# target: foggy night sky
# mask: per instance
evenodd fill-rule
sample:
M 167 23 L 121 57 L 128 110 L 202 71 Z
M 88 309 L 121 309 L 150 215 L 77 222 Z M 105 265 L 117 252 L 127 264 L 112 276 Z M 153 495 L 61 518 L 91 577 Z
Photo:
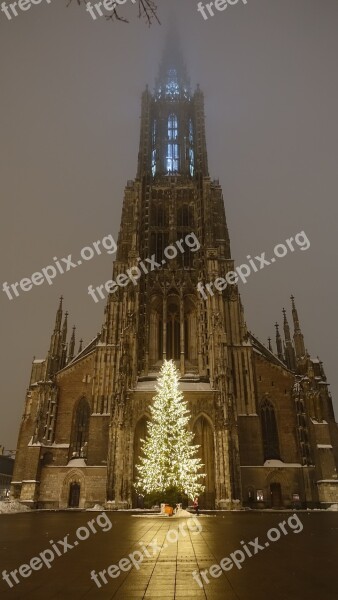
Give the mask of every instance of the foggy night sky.
M 50 6 L 44 1 L 10 21 L 0 12 L 1 133 L 0 150 L 1 212 L 1 283 L 16 282 L 50 264 L 54 257 L 78 256 L 81 249 L 111 233 L 117 239 L 125 183 L 136 175 L 140 119 L 140 96 L 147 82 L 152 90 L 171 14 L 180 31 L 186 63 L 193 88 L 199 83 L 204 92 L 210 176 L 221 179 L 233 256 L 237 265 L 246 261 L 246 255 L 271 254 L 274 246 L 304 229 L 312 244 L 306 252 L 298 250 L 250 277 L 247 284 L 240 286 L 248 327 L 262 342 L 274 336 L 274 321 L 282 322 L 282 307 L 287 308 L 291 326 L 290 295 L 294 293 L 306 344 L 311 355 L 322 358 L 338 415 L 338 371 L 336 363 L 337 323 L 337 265 L 338 93 L 337 70 L 338 42 L 338 3 L 334 0 L 249 0 L 245 7 L 241 2 L 205 21 L 196 9 L 196 0 L 157 0 L 162 24 L 149 27 L 137 18 L 137 8 L 129 2 L 119 10 L 130 18 L 130 24 L 108 22 L 101 18 L 95 21 L 75 1 L 66 9 L 66 0 L 54 0 Z M 47 353 L 60 294 L 65 296 L 64 306 L 70 313 L 68 326 L 77 325 L 77 338 L 89 342 L 101 328 L 105 301 L 95 304 L 86 291 L 89 284 L 99 285 L 111 278 L 112 255 L 104 254 L 57 278 L 51 287 L 46 283 L 10 301 L 1 290 L 1 386 L 0 444 L 15 449 L 33 355 L 42 359 Z

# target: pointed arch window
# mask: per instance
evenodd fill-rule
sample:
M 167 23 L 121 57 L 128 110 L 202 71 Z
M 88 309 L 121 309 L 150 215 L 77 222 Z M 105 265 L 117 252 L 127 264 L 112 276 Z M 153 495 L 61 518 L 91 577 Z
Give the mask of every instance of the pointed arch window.
M 179 96 L 180 90 L 180 88 L 178 80 L 178 75 L 177 70 L 172 68 L 168 70 L 168 77 L 165 88 L 166 92 L 166 95 L 173 97 Z
M 167 321 L 167 347 L 166 349 L 167 359 L 171 359 L 178 360 L 180 357 L 180 320 L 179 305 L 178 300 L 169 304 L 168 308 Z
M 84 456 L 86 451 L 86 447 L 88 443 L 89 431 L 90 407 L 88 401 L 83 397 L 78 403 L 74 411 L 73 424 L 70 448 L 70 458 L 75 457 Z
M 194 166 L 195 161 L 194 156 L 194 151 L 193 142 L 194 144 L 193 126 L 192 119 L 190 119 L 189 122 L 189 165 L 190 175 L 192 176 L 194 175 L 195 165 Z
M 156 118 L 153 122 L 152 135 L 152 166 L 151 164 L 152 171 L 152 175 L 155 176 L 156 172 L 156 166 L 157 156 L 156 145 L 157 127 L 157 123 Z
M 177 115 L 171 113 L 168 118 L 168 125 L 167 136 L 168 140 L 166 158 L 166 168 L 168 172 L 173 172 L 179 170 L 179 147 L 177 143 L 178 133 L 178 122 Z
M 266 399 L 262 403 L 260 409 L 260 413 L 262 429 L 263 438 L 264 460 L 275 459 L 280 459 L 280 455 L 279 440 L 276 416 L 274 407 L 270 401 Z
M 165 232 L 157 231 L 151 233 L 150 243 L 151 251 L 151 255 L 155 254 L 156 261 L 161 262 L 163 258 L 165 249 L 168 245 L 168 234 Z

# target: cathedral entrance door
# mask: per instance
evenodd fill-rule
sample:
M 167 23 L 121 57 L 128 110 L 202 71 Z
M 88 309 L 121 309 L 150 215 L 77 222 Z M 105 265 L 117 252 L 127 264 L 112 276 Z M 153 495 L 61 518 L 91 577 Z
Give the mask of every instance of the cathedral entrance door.
M 282 497 L 281 484 L 279 483 L 271 483 L 270 486 L 271 506 L 273 508 L 280 508 L 282 505 Z
M 75 508 L 79 507 L 80 495 L 80 485 L 77 483 L 73 482 L 70 486 L 69 493 L 69 499 L 68 506 L 71 508 Z

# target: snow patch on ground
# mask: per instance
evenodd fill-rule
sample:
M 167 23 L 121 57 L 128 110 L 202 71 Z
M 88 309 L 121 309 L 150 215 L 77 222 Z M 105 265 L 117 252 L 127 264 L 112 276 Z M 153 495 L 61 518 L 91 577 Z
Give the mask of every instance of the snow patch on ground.
M 3 502 L 1 500 L 0 505 L 0 514 L 8 514 L 25 512 L 30 511 L 30 508 L 24 505 L 17 501 Z
M 338 504 L 334 504 L 332 505 L 325 510 L 329 511 L 337 511 L 338 513 Z
M 98 504 L 96 504 L 91 508 L 85 510 L 90 511 L 101 512 L 105 510 L 105 509 L 102 505 Z

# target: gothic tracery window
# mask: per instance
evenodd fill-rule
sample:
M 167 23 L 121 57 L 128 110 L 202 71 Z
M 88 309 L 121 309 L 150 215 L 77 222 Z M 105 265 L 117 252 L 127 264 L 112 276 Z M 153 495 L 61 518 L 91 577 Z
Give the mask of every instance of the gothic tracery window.
M 179 147 L 177 142 L 178 134 L 178 122 L 177 115 L 171 113 L 168 118 L 168 124 L 167 139 L 168 137 L 166 160 L 166 168 L 168 172 L 174 172 L 179 170 Z
M 172 304 L 168 306 L 167 327 L 167 359 L 174 359 L 178 360 L 180 357 L 180 323 L 179 308 L 177 304 Z
M 155 119 L 153 123 L 152 140 L 152 166 L 151 164 L 152 171 L 152 175 L 155 176 L 156 172 L 156 167 L 157 153 L 156 146 L 157 126 L 157 122 Z
M 151 233 L 151 255 L 155 255 L 155 260 L 161 263 L 164 256 L 164 251 L 168 244 L 168 234 L 164 232 L 159 231 Z
M 86 446 L 88 443 L 89 429 L 90 409 L 88 401 L 83 397 L 78 403 L 74 410 L 73 424 L 70 448 L 70 457 L 78 457 L 84 454 Z
M 279 440 L 275 410 L 272 404 L 269 400 L 265 399 L 261 404 L 260 411 L 262 430 L 263 438 L 264 460 L 275 459 L 280 459 Z
M 193 124 L 191 118 L 189 121 L 189 165 L 190 175 L 193 176 L 194 174 L 194 149 L 193 144 L 194 140 L 193 135 Z

